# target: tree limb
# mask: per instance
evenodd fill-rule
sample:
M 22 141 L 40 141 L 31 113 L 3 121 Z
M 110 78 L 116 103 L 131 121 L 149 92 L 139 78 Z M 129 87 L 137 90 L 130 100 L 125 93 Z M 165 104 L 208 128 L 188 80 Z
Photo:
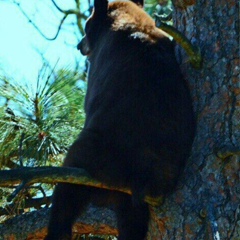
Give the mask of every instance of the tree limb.
M 198 47 L 194 46 L 193 45 L 183 34 L 173 27 L 163 22 L 162 21 L 161 17 L 159 15 L 155 14 L 156 20 L 156 26 L 164 31 L 170 35 L 186 52 L 189 58 L 189 62 L 191 63 L 193 67 L 197 69 L 201 69 L 202 67 L 202 61 L 203 61 L 200 50 Z
M 33 211 L 28 213 L 22 214 L 15 217 L 7 220 L 2 224 L 0 224 L 0 239 L 8 240 L 12 239 L 23 240 L 43 239 L 46 235 L 47 231 L 47 227 L 49 215 L 49 209 L 44 208 L 37 211 Z M 73 236 L 78 236 L 82 234 L 89 234 L 91 233 L 95 235 L 117 235 L 117 228 L 116 219 L 114 213 L 111 209 L 105 208 L 97 208 L 90 205 L 88 209 L 81 216 L 76 222 L 73 227 Z
M 17 191 L 22 190 L 25 186 L 30 185 L 36 183 L 47 183 L 51 184 L 60 183 L 68 183 L 84 185 L 99 188 L 108 189 L 108 190 L 124 192 L 124 193 L 131 194 L 130 189 L 124 188 L 119 188 L 106 185 L 90 177 L 90 176 L 84 169 L 63 167 L 40 167 L 34 168 L 25 167 L 12 170 L 4 170 L 0 171 L 0 187 L 7 187 L 11 185 L 19 185 Z M 162 197 L 154 198 L 146 196 L 145 201 L 151 205 L 156 206 L 160 205 L 162 202 Z

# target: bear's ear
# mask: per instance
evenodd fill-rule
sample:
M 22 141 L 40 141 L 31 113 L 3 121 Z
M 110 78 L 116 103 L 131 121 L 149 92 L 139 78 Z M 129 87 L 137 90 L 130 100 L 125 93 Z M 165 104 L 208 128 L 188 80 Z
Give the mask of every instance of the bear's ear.
M 94 15 L 98 17 L 103 17 L 107 16 L 108 2 L 108 0 L 94 0 Z
M 142 7 L 144 6 L 144 0 L 130 0 L 133 2 Z

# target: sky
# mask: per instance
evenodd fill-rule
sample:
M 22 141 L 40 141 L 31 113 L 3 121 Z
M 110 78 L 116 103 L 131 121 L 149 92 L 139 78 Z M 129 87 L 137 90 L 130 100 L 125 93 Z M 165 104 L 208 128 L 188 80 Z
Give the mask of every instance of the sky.
M 38 73 L 43 63 L 41 55 L 42 53 L 53 67 L 58 62 L 58 67 L 66 67 L 70 68 L 75 65 L 77 59 L 81 61 L 83 58 L 80 53 L 76 48 L 78 42 L 80 37 L 71 32 L 69 27 L 62 30 L 56 40 L 52 41 L 45 40 L 28 21 L 15 4 L 12 3 L 11 0 L 0 0 L 0 71 L 5 73 L 18 81 L 27 81 L 36 82 Z M 49 37 L 51 37 L 55 35 L 58 24 L 62 16 L 52 6 L 51 1 L 47 0 L 18 0 L 23 8 L 31 17 L 42 31 Z M 62 7 L 67 9 L 73 7 L 74 0 L 58 0 L 57 3 Z

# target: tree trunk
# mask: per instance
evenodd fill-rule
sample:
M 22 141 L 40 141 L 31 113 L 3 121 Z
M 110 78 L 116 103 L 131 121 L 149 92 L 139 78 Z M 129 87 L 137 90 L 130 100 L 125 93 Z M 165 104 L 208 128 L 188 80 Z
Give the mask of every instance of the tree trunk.
M 200 47 L 204 61 L 202 70 L 194 70 L 187 62 L 187 57 L 181 48 L 177 47 L 176 52 L 182 67 L 182 71 L 190 86 L 194 103 L 194 107 L 197 119 L 197 132 L 193 147 L 192 153 L 179 188 L 176 193 L 169 197 L 161 208 L 152 210 L 152 218 L 149 235 L 149 239 L 190 239 L 209 240 L 226 239 L 235 240 L 240 239 L 240 150 L 240 103 L 240 85 L 239 72 L 240 68 L 239 29 L 239 4 L 237 0 L 204 0 L 194 1 L 181 0 L 173 2 L 175 6 L 174 17 L 174 25 L 194 44 Z M 191 2 L 192 6 L 186 6 L 187 2 Z

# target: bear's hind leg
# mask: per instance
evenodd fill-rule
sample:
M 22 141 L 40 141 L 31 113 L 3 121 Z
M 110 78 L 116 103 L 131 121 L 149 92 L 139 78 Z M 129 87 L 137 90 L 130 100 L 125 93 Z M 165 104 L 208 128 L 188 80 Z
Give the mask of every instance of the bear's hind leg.
M 61 183 L 56 186 L 54 193 L 51 212 L 50 217 L 48 229 L 48 234 L 44 240 L 70 240 L 72 235 L 72 226 L 77 217 L 84 211 L 88 204 L 91 196 L 91 190 L 83 186 L 65 183 Z
M 146 237 L 148 229 L 149 215 L 149 208 L 147 204 L 143 202 L 140 204 L 134 207 L 131 196 L 125 196 L 123 197 L 125 198 L 120 200 L 116 210 L 119 233 L 119 236 L 118 240 L 144 240 Z

